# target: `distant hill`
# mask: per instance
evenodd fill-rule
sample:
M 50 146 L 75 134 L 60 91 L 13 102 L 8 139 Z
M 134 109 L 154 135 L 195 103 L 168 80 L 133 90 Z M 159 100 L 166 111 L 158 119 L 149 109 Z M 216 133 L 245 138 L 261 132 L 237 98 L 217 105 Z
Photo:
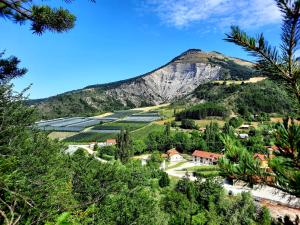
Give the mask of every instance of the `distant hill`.
M 192 93 L 199 85 L 213 81 L 228 79 L 233 80 L 244 80 L 254 76 L 253 63 L 240 59 L 226 56 L 217 52 L 204 52 L 198 49 L 190 49 L 176 57 L 168 63 L 150 72 L 130 79 L 104 84 L 91 85 L 82 89 L 68 92 L 55 96 L 43 99 L 32 100 L 28 103 L 37 107 L 43 118 L 49 118 L 65 116 L 84 115 L 89 115 L 94 113 L 145 106 L 155 105 L 174 101 Z

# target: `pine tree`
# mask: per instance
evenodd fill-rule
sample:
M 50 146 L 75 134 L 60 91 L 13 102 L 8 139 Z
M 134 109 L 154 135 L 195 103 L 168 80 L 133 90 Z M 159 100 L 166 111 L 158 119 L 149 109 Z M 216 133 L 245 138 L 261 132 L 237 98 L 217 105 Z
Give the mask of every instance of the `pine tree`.
M 299 58 L 296 57 L 295 53 L 299 47 L 300 31 L 300 0 L 275 0 L 276 3 L 283 15 L 283 21 L 281 39 L 280 52 L 276 47 L 272 47 L 265 39 L 263 34 L 261 34 L 256 38 L 248 36 L 243 30 L 242 32 L 238 26 L 231 26 L 231 32 L 227 34 L 225 40 L 236 44 L 242 47 L 252 55 L 256 57 L 257 59 L 256 67 L 262 75 L 265 75 L 281 84 L 285 84 L 288 89 L 296 96 L 300 105 L 300 67 Z
M 23 24 L 27 21 L 31 21 L 31 30 L 37 34 L 41 34 L 47 30 L 55 32 L 63 32 L 73 28 L 75 23 L 76 17 L 72 14 L 66 9 L 60 8 L 55 8 L 45 5 L 39 5 L 28 0 L 0 0 L 0 17 L 11 20 L 19 24 Z M 64 0 L 67 2 L 69 0 Z

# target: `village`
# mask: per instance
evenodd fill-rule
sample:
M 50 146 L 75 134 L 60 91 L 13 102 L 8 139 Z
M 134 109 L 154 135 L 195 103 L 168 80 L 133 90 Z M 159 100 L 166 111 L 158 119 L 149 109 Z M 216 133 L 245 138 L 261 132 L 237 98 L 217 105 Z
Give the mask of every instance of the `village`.
M 225 178 L 222 178 L 219 173 L 218 162 L 223 156 L 223 154 L 216 153 L 200 150 L 196 150 L 190 155 L 181 153 L 174 148 L 161 154 L 162 161 L 160 164 L 160 169 L 166 172 L 171 179 L 179 179 L 186 178 L 192 181 L 199 179 L 205 179 L 205 177 L 220 177 L 223 187 L 227 190 L 229 195 L 236 195 L 245 192 L 250 192 L 256 201 L 261 203 L 267 205 L 273 215 L 279 217 L 283 215 L 282 212 L 289 215 L 293 219 L 299 212 L 300 203 L 299 199 L 294 196 L 290 195 L 270 186 L 257 184 L 251 187 L 242 181 Z M 97 153 L 95 146 L 100 147 L 105 147 L 117 145 L 116 139 L 108 139 L 104 142 L 92 142 L 88 144 L 69 145 L 65 153 L 72 154 L 79 149 L 84 149 L 89 154 L 93 156 L 98 160 L 104 163 L 110 163 L 110 161 L 100 158 Z M 265 170 L 269 170 L 268 160 L 275 157 L 275 152 L 278 151 L 278 147 L 274 146 L 265 146 L 268 154 L 254 154 L 254 159 L 258 161 L 261 168 Z M 151 158 L 151 154 L 144 154 L 133 156 L 132 159 L 141 161 L 141 165 L 145 166 Z

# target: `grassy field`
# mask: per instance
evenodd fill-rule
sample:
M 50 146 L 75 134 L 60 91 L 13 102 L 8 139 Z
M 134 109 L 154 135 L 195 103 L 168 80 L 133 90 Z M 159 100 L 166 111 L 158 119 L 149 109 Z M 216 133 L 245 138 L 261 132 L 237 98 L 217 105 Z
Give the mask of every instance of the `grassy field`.
M 80 133 L 76 135 L 69 137 L 63 140 L 66 142 L 82 143 L 97 142 L 102 142 L 107 140 L 108 139 L 112 138 L 116 138 L 117 134 L 115 133 L 97 133 L 88 132 L 84 133 Z
M 149 124 L 145 122 L 144 123 L 138 122 L 111 122 L 113 123 L 109 123 L 101 125 L 94 126 L 92 129 L 95 130 L 116 130 L 127 129 L 130 131 L 135 131 L 133 130 L 139 129 Z
M 196 124 L 200 127 L 206 127 L 207 124 L 208 126 L 211 122 L 215 122 L 218 123 L 219 126 L 222 127 L 224 126 L 225 122 L 224 120 L 212 119 L 207 119 L 203 120 L 195 120 Z
M 150 124 L 142 128 L 135 131 L 131 132 L 131 135 L 133 139 L 148 139 L 146 138 L 150 135 L 149 134 L 155 131 L 162 131 L 164 130 L 164 126 L 163 126 L 156 124 Z

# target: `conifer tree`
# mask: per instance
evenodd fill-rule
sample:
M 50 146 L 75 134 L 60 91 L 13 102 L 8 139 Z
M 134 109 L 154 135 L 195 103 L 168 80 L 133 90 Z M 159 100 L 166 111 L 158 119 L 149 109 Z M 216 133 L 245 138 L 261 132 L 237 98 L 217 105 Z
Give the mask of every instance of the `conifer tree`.
M 227 34 L 225 40 L 233 43 L 241 47 L 257 58 L 256 69 L 260 71 L 260 73 L 276 81 L 280 84 L 284 84 L 297 98 L 300 106 L 300 64 L 299 59 L 296 55 L 296 51 L 299 49 L 300 29 L 300 0 L 274 0 L 282 13 L 283 17 L 280 51 L 275 47 L 272 47 L 265 39 L 263 34 L 258 35 L 257 38 L 251 37 L 237 26 L 231 26 L 231 32 Z
M 47 30 L 55 32 L 63 32 L 73 28 L 75 23 L 76 17 L 67 10 L 67 9 L 51 7 L 47 5 L 41 5 L 35 2 L 27 0 L 0 0 L 0 17 L 3 17 L 4 19 L 8 19 L 19 24 L 23 24 L 27 21 L 31 21 L 31 30 L 37 34 L 41 34 Z M 68 0 L 64 1 L 69 2 Z

